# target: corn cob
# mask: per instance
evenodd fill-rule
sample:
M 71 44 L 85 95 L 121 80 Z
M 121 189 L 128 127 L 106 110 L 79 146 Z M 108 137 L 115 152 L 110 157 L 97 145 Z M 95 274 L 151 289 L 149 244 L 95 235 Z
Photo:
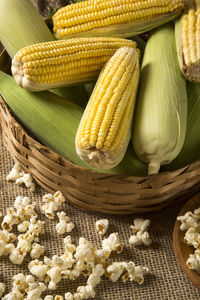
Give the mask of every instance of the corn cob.
M 175 31 L 176 35 L 177 55 L 178 53 L 179 63 L 180 67 L 183 73 L 188 80 L 198 82 L 200 83 L 200 2 L 199 0 L 191 4 L 183 15 L 176 23 Z
M 11 58 L 15 55 L 17 51 L 26 46 L 31 44 L 53 40 L 54 40 L 54 36 L 50 31 L 39 13 L 35 7 L 30 0 L 0 0 L 0 40 L 4 46 Z
M 183 8 L 183 0 L 153 0 L 149 1 L 145 0 L 89 0 L 69 5 L 58 10 L 53 17 L 53 21 L 55 38 L 60 39 L 83 36 L 105 36 L 128 37 L 144 32 L 161 25 L 177 17 Z
M 126 46 L 136 48 L 136 43 L 130 40 L 100 37 L 98 38 L 78 38 L 74 39 L 48 42 L 29 46 L 22 49 L 14 56 L 12 63 L 12 73 L 17 83 L 24 88 L 34 91 L 40 91 L 87 81 L 97 78 L 100 71 L 109 58 L 115 53 L 115 51 L 121 47 Z
M 122 159 L 124 157 L 130 138 L 132 117 L 134 106 L 134 102 L 136 94 L 139 77 L 139 58 L 138 53 L 135 49 L 128 47 L 124 47 L 117 50 L 115 54 L 110 59 L 102 71 L 96 84 L 93 92 L 84 113 L 79 126 L 76 137 L 76 150 L 81 159 L 85 160 L 92 166 L 103 169 L 110 169 L 117 165 Z
M 148 171 L 149 175 L 158 173 L 161 165 L 169 164 L 180 152 L 184 142 L 186 132 L 187 116 L 187 104 L 186 81 L 180 71 L 177 58 L 173 26 L 171 24 L 167 24 L 155 32 L 148 40 L 143 59 L 141 73 L 141 80 L 136 111 L 133 136 L 133 145 L 136 153 L 139 158 L 148 164 Z

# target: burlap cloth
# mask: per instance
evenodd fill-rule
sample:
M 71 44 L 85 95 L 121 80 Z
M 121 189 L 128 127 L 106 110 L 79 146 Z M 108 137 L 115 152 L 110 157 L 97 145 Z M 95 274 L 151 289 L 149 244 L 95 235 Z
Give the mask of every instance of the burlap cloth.
M 131 232 L 130 226 L 137 215 L 125 216 L 114 216 L 91 212 L 83 212 L 66 203 L 63 208 L 74 222 L 75 227 L 71 234 L 73 242 L 77 244 L 79 237 L 83 236 L 100 247 L 101 239 L 94 229 L 96 220 L 107 217 L 110 223 L 108 234 L 114 232 L 118 232 L 124 244 L 124 251 L 119 255 L 117 259 L 123 261 L 128 261 L 132 260 L 137 264 L 144 265 L 150 268 L 150 274 L 145 276 L 145 280 L 143 285 L 139 285 L 134 282 L 127 282 L 124 285 L 120 279 L 117 283 L 113 283 L 103 278 L 101 282 L 97 287 L 96 299 L 102 300 L 107 299 L 126 300 L 131 299 L 135 300 L 150 299 L 154 300 L 161 299 L 188 299 L 200 299 L 200 293 L 185 276 L 176 261 L 173 249 L 172 236 L 173 228 L 176 217 L 183 203 L 175 206 L 164 209 L 160 212 L 143 214 L 142 217 L 151 219 L 152 222 L 149 231 L 153 240 L 151 247 L 132 247 L 128 242 Z M 0 132 L 0 209 L 5 213 L 7 207 L 12 206 L 15 199 L 18 195 L 29 196 L 40 204 L 42 196 L 46 193 L 39 185 L 34 193 L 29 192 L 25 187 L 17 186 L 13 183 L 8 183 L 5 178 L 13 166 L 14 162 L 8 152 L 3 145 L 1 131 Z M 39 214 L 39 218 L 46 221 L 46 235 L 41 237 L 41 244 L 45 245 L 45 255 L 50 256 L 63 253 L 63 238 L 58 236 L 55 231 L 55 225 L 56 221 L 50 221 L 42 215 Z M 16 266 L 11 264 L 8 258 L 0 258 L 1 271 L 0 274 L 0 280 L 6 283 L 7 287 L 6 292 L 9 293 L 11 286 L 11 280 L 14 274 L 21 272 L 28 273 L 27 263 L 29 260 L 28 255 L 22 266 Z M 86 280 L 82 276 L 79 280 L 73 281 L 64 280 L 60 282 L 58 289 L 54 294 L 63 294 L 68 291 L 75 292 L 78 286 L 86 284 Z M 47 5 L 48 1 L 33 1 L 45 16 L 48 12 Z M 52 7 L 58 7 L 70 1 L 49 1 Z

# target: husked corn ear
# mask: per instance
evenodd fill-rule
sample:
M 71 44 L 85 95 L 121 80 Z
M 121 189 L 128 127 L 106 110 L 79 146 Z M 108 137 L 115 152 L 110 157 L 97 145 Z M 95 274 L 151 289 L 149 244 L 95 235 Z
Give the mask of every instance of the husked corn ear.
M 179 60 L 179 64 L 182 71 L 186 78 L 191 81 L 200 82 L 200 1 L 196 1 L 186 11 L 180 19 L 176 23 L 176 37 L 177 51 Z
M 135 48 L 123 47 L 118 50 L 110 59 L 102 71 L 96 84 L 87 106 L 82 117 L 76 136 L 76 150 L 80 158 L 86 161 L 92 166 L 103 169 L 111 169 L 121 161 L 126 151 L 130 139 L 132 118 L 136 93 L 139 79 L 139 55 Z
M 89 0 L 69 5 L 58 10 L 53 17 L 54 32 L 57 39 L 69 38 L 79 36 L 117 36 L 126 37 L 135 35 L 149 30 L 167 22 L 175 18 L 183 8 L 183 0 L 118 0 Z
M 140 85 L 136 110 L 133 134 L 133 144 L 136 154 L 140 159 L 148 164 L 148 173 L 149 175 L 158 173 L 161 165 L 169 164 L 180 152 L 183 146 L 186 134 L 187 116 L 187 104 L 186 81 L 179 68 L 176 50 L 174 32 L 172 24 L 166 24 L 160 28 L 148 39 L 142 63 Z
M 136 43 L 130 40 L 118 38 L 95 37 L 91 38 L 79 38 L 41 43 L 28 46 L 18 51 L 12 61 L 12 73 L 17 83 L 24 88 L 33 91 L 40 91 L 73 84 L 88 81 L 97 78 L 104 65 L 117 49 L 124 46 L 129 47 L 136 48 Z

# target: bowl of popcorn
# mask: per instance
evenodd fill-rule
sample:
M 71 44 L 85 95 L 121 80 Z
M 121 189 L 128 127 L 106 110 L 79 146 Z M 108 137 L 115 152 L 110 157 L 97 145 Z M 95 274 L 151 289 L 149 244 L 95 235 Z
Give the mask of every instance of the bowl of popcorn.
M 191 282 L 198 288 L 200 288 L 200 193 L 198 193 L 190 199 L 182 208 L 178 216 L 174 227 L 173 238 L 174 250 L 177 260 L 181 267 L 184 272 Z

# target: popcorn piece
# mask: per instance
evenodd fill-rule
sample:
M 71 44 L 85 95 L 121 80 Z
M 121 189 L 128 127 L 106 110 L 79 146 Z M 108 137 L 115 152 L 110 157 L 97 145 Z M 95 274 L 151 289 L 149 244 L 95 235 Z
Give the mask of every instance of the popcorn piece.
M 34 243 L 32 246 L 32 251 L 31 249 L 30 255 L 32 259 L 37 259 L 43 254 L 45 249 L 44 246 L 41 245 L 37 243 Z
M 57 213 L 58 219 L 59 217 L 59 222 L 56 226 L 56 229 L 57 233 L 61 235 L 67 232 L 71 232 L 73 230 L 74 226 L 75 225 L 71 222 L 69 217 L 65 215 L 67 214 L 66 213 L 62 211 L 61 213 Z
M 54 297 L 50 295 L 46 295 L 48 296 L 45 296 L 44 300 L 53 300 Z
M 15 209 L 17 209 L 17 210 L 22 207 L 25 207 L 31 204 L 31 201 L 29 197 L 18 196 L 15 201 L 14 204 Z
M 184 240 L 187 244 L 192 245 L 195 247 L 193 248 L 198 248 L 200 243 L 200 234 L 194 227 L 190 227 L 186 232 L 184 238 Z
M 93 286 L 91 285 L 87 285 L 85 286 L 81 286 L 77 288 L 77 292 L 80 296 L 82 300 L 83 299 L 94 298 L 95 296 L 95 291 Z
M 181 223 L 180 229 L 183 231 L 184 231 L 192 227 L 194 228 L 198 228 L 199 227 L 198 222 L 199 218 L 197 214 L 193 214 L 190 210 L 189 212 L 186 212 L 185 215 L 177 217 L 177 220 L 181 221 L 182 225 Z
M 0 296 L 1 298 L 4 293 L 6 288 L 6 285 L 4 283 L 0 282 Z
M 104 235 L 105 234 L 107 230 L 109 225 L 109 221 L 106 219 L 101 219 L 97 221 L 96 220 L 96 224 L 95 222 L 97 232 L 101 235 Z
M 40 261 L 37 259 L 32 261 L 28 264 L 28 268 L 31 274 L 39 278 L 39 280 L 43 280 L 46 275 L 49 268 L 43 261 Z
M 147 232 L 138 231 L 136 235 L 131 235 L 129 239 L 129 243 L 135 246 L 141 245 L 143 244 L 147 246 L 148 246 L 152 243 L 152 239 L 150 237 L 148 232 L 146 231 Z
M 15 182 L 16 182 L 16 184 L 20 185 L 24 183 L 27 188 L 30 189 L 31 192 L 34 192 L 35 190 L 35 185 L 33 181 L 33 179 L 31 175 L 27 173 L 26 173 L 21 177 L 17 178 Z
M 73 296 L 74 295 L 69 292 L 68 292 L 66 293 L 65 294 L 65 300 L 74 300 Z
M 101 277 L 104 273 L 105 271 L 102 265 L 100 264 L 96 264 L 92 271 L 92 272 L 89 277 L 87 281 L 87 284 L 92 286 L 93 287 L 99 284 L 100 283 Z
M 15 163 L 13 168 L 12 168 L 10 172 L 6 178 L 7 181 L 14 181 L 24 175 L 24 172 L 21 167 L 19 163 Z
M 55 300 L 63 300 L 63 297 L 60 295 L 56 295 L 54 299 Z
M 30 191 L 34 191 L 35 189 L 35 184 L 33 183 L 33 179 L 31 175 L 27 173 L 24 173 L 24 172 L 19 163 L 16 163 L 12 169 L 9 174 L 6 178 L 7 181 L 15 181 L 16 184 L 20 185 L 24 183 L 26 187 L 30 189 Z
M 103 249 L 108 251 L 109 255 L 111 252 L 112 251 L 116 251 L 117 253 L 121 253 L 123 249 L 123 248 L 120 242 L 119 238 L 118 233 L 112 233 L 108 238 L 103 240 L 102 243 L 102 247 Z
M 53 219 L 55 215 L 55 211 L 57 211 L 60 206 L 61 206 L 64 201 L 65 203 L 65 199 L 64 197 L 60 191 L 57 191 L 54 195 L 50 194 L 48 194 L 44 195 L 42 200 L 44 203 L 40 208 L 42 213 L 46 215 L 45 216 L 49 218 L 49 219 Z
M 25 256 L 26 256 L 26 253 L 23 253 L 20 248 L 15 248 L 11 253 L 9 257 L 10 261 L 14 264 L 20 265 L 20 263 L 21 265 L 23 261 Z
M 130 226 L 130 227 L 133 231 L 133 233 L 135 233 L 139 231 L 141 231 L 141 233 L 145 232 L 148 228 L 151 222 L 149 219 L 137 218 L 133 221 L 134 223 L 135 224 Z
M 128 263 L 123 262 L 124 266 L 124 267 L 126 270 L 128 272 L 121 276 L 124 283 L 125 282 L 129 279 L 131 281 L 135 281 L 139 284 L 142 284 L 144 280 L 144 274 L 148 273 L 149 271 L 150 270 L 146 267 L 139 266 L 135 266 L 135 263 L 131 261 Z
M 2 256 L 6 256 L 10 254 L 12 252 L 15 247 L 13 243 L 11 242 L 15 241 L 16 237 L 15 234 L 9 232 L 5 230 L 0 230 L 0 257 Z
M 56 255 L 54 255 L 51 259 L 47 257 L 44 258 L 44 261 L 47 266 L 48 266 L 49 270 L 47 272 L 48 277 L 49 275 L 50 281 L 48 287 L 51 290 L 55 290 L 56 288 L 56 284 L 60 282 L 62 277 L 61 275 L 63 270 L 64 271 L 65 271 L 72 267 L 74 260 L 68 259 L 69 260 L 65 260 L 60 257 Z
M 5 215 L 1 224 L 2 229 L 5 230 L 9 231 L 9 233 L 12 229 L 13 225 L 18 224 L 19 222 L 18 218 L 16 217 L 14 209 L 11 207 L 7 209 L 7 214 Z
M 46 289 L 46 288 L 45 284 L 41 283 L 37 284 L 39 285 L 32 283 L 34 284 L 30 284 L 29 287 L 27 294 L 26 300 L 44 300 L 40 297 L 41 295 Z
M 119 279 L 122 274 L 124 270 L 124 263 L 118 262 L 114 262 L 108 266 L 106 270 L 108 274 L 109 279 L 113 282 L 115 282 Z
M 18 224 L 17 228 L 19 232 L 26 232 L 29 226 L 30 226 L 30 222 L 28 221 L 23 221 L 22 223 Z
M 196 270 L 200 275 L 200 257 L 199 255 L 195 253 L 196 254 L 190 254 L 188 259 L 186 263 L 189 268 L 189 269 Z

